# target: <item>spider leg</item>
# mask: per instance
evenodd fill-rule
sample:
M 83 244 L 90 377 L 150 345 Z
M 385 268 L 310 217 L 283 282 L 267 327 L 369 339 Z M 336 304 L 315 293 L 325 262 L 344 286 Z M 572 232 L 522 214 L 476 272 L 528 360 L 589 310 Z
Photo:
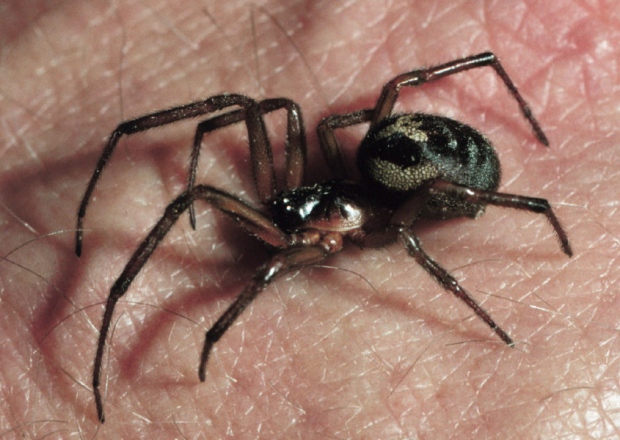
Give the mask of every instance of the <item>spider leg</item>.
M 509 346 L 514 346 L 514 342 L 503 329 L 498 326 L 487 312 L 462 288 L 454 277 L 446 270 L 433 260 L 422 248 L 419 238 L 411 231 L 411 227 L 419 217 L 431 194 L 431 189 L 438 183 L 430 183 L 411 196 L 393 213 L 388 226 L 382 234 L 387 238 L 394 233 L 400 236 L 408 251 L 409 255 L 415 259 L 440 285 L 460 299 L 469 307 Z
M 160 111 L 121 123 L 110 135 L 86 189 L 78 210 L 76 233 L 76 254 L 80 257 L 82 250 L 83 222 L 90 199 L 102 172 L 113 152 L 120 138 L 124 135 L 129 135 L 170 124 L 182 120 L 196 117 L 224 109 L 231 106 L 239 106 L 243 108 L 246 114 L 246 123 L 249 134 L 250 148 L 257 160 L 271 164 L 271 151 L 264 124 L 260 114 L 260 107 L 256 101 L 243 95 L 233 94 L 223 94 L 214 96 L 204 100 Z M 269 167 L 264 167 L 254 176 L 258 186 L 269 192 L 274 193 L 275 188 L 272 175 L 269 174 Z
M 384 85 L 382 92 L 374 108 L 362 110 L 341 115 L 334 115 L 324 118 L 317 127 L 317 131 L 322 151 L 330 169 L 337 175 L 346 178 L 347 175 L 340 147 L 334 133 L 335 129 L 344 128 L 354 125 L 367 122 L 374 124 L 392 114 L 395 103 L 402 87 L 418 86 L 451 75 L 468 70 L 486 66 L 491 66 L 506 86 L 512 96 L 517 102 L 524 116 L 529 123 L 537 139 L 544 145 L 550 145 L 547 138 L 531 110 L 508 75 L 495 55 L 489 52 L 479 54 L 455 60 L 450 62 L 426 69 L 416 70 L 399 75 Z
M 247 231 L 274 247 L 285 248 L 289 245 L 290 238 L 261 213 L 235 197 L 210 186 L 201 185 L 194 187 L 191 191 L 183 193 L 167 207 L 164 214 L 130 258 L 123 271 L 112 287 L 107 300 L 100 330 L 93 372 L 93 387 L 98 417 L 102 424 L 105 420 L 102 399 L 100 391 L 100 379 L 107 334 L 109 331 L 115 306 L 119 299 L 124 295 L 135 278 L 160 243 L 178 219 L 192 204 L 197 199 L 204 200 L 233 219 Z
M 398 231 L 410 255 L 430 274 L 434 277 L 436 281 L 462 301 L 469 307 L 508 345 L 512 347 L 514 343 L 507 333 L 498 326 L 487 312 L 470 296 L 446 270 L 429 257 L 423 249 L 417 236 L 406 227 L 400 227 Z
M 517 101 L 522 113 L 531 126 L 538 140 L 544 145 L 549 146 L 548 140 L 534 116 L 531 110 L 506 72 L 495 55 L 490 52 L 485 52 L 425 69 L 416 70 L 399 75 L 384 85 L 381 95 L 376 104 L 372 118 L 373 125 L 388 116 L 392 113 L 395 102 L 402 87 L 418 86 L 444 77 L 468 70 L 486 66 L 491 66 L 506 86 L 513 98 Z
M 323 246 L 319 244 L 308 246 L 299 246 L 286 249 L 277 254 L 269 261 L 258 269 L 249 285 L 243 290 L 232 304 L 206 333 L 204 344 L 201 356 L 198 374 L 201 381 L 205 382 L 207 364 L 211 350 L 215 344 L 229 328 L 248 305 L 277 277 L 298 268 L 318 263 L 340 249 L 328 250 Z
M 341 115 L 331 115 L 321 120 L 317 127 L 317 133 L 319 140 L 322 153 L 332 173 L 341 178 L 347 179 L 347 172 L 345 167 L 341 149 L 335 135 L 334 130 L 372 121 L 373 109 L 365 109 Z
M 393 214 L 390 220 L 390 228 L 396 228 L 410 255 L 447 290 L 467 304 L 509 347 L 514 345 L 512 339 L 494 321 L 491 317 L 458 283 L 445 269 L 428 256 L 421 246 L 420 239 L 409 229 L 419 217 L 422 210 L 431 195 L 441 193 L 455 195 L 472 204 L 493 205 L 529 211 L 545 215 L 555 231 L 562 249 L 568 256 L 572 256 L 572 251 L 567 235 L 553 211 L 547 200 L 523 196 L 475 189 L 440 180 L 431 183 L 414 194 L 399 207 Z
M 287 112 L 287 139 L 285 148 L 286 162 L 286 171 L 285 182 L 288 189 L 297 188 L 302 184 L 305 169 L 306 153 L 306 138 L 301 109 L 294 101 L 284 98 L 265 99 L 258 103 L 260 109 L 259 114 L 252 113 L 252 117 L 260 117 L 265 114 L 284 108 Z M 189 169 L 187 191 L 191 190 L 195 186 L 196 175 L 202 140 L 207 133 L 248 119 L 248 115 L 244 109 L 229 112 L 203 121 L 198 124 L 195 134 Z M 273 168 L 272 152 L 267 138 L 263 144 L 268 146 L 270 155 L 266 160 L 260 152 L 250 146 L 250 155 L 257 193 L 262 203 L 267 202 L 274 194 L 274 184 L 275 178 Z M 191 226 L 195 230 L 195 212 L 192 204 L 189 209 Z M 256 134 L 248 132 L 250 138 Z
M 467 187 L 444 181 L 437 181 L 431 185 L 428 191 L 432 194 L 440 192 L 445 193 L 451 193 L 460 197 L 464 200 L 476 204 L 492 205 L 534 212 L 535 213 L 544 214 L 556 233 L 562 250 L 570 258 L 573 254 L 567 235 L 553 211 L 548 201 L 544 199 L 511 194 L 480 190 Z

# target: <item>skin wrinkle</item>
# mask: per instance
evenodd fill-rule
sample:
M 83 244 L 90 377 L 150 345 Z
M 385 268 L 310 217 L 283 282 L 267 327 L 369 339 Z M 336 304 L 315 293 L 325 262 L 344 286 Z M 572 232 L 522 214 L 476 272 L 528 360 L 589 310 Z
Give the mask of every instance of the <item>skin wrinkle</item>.
M 487 6 L 484 16 L 490 30 L 461 25 L 456 32 L 440 34 L 439 28 L 448 24 L 463 5 L 438 6 L 437 2 L 392 2 L 403 22 L 382 33 L 391 23 L 380 22 L 360 35 L 385 35 L 385 40 L 371 48 L 354 40 L 346 42 L 354 65 L 345 66 L 319 52 L 310 55 L 312 67 L 338 109 L 353 110 L 359 101 L 373 102 L 383 82 L 407 68 L 437 63 L 488 48 L 496 50 L 553 140 L 549 151 L 533 144 L 515 110 L 474 96 L 471 115 L 461 92 L 449 110 L 457 119 L 464 118 L 492 138 L 508 170 L 501 189 L 550 198 L 576 247 L 575 259 L 563 260 L 541 219 L 492 208 L 481 219 L 426 226 L 420 233 L 427 252 L 449 268 L 482 261 L 454 274 L 520 342 L 524 352 L 503 350 L 476 319 L 463 319 L 469 314 L 396 247 L 363 253 L 351 248 L 328 264 L 361 272 L 380 292 L 356 283 L 348 288 L 340 271 L 304 271 L 291 281 L 279 281 L 284 332 L 272 322 L 274 290 L 266 292 L 216 350 L 206 384 L 196 383 L 196 356 L 204 328 L 177 325 L 180 318 L 150 307 L 144 310 L 145 324 L 131 328 L 119 322 L 105 376 L 110 378 L 108 402 L 111 417 L 98 435 L 128 438 L 163 432 L 186 436 L 237 434 L 237 438 L 313 432 L 321 436 L 390 434 L 394 436 L 481 437 L 559 438 L 593 431 L 613 436 L 618 413 L 609 402 L 617 395 L 618 349 L 613 312 L 619 229 L 611 184 L 619 168 L 612 149 L 618 140 L 617 129 L 606 113 L 617 100 L 617 89 L 595 87 L 615 54 L 589 52 L 588 46 L 565 48 L 552 38 L 526 26 L 519 35 L 507 28 L 498 36 L 502 15 L 513 15 L 501 1 Z M 1 368 L 16 391 L 5 396 L 11 414 L 0 413 L 2 432 L 20 426 L 15 432 L 39 438 L 58 429 L 91 437 L 96 430 L 90 393 L 66 375 L 88 384 L 96 335 L 83 318 L 99 326 L 102 300 L 129 255 L 171 197 L 181 191 L 182 176 L 170 176 L 186 166 L 191 124 L 172 137 L 164 129 L 126 146 L 136 161 L 128 168 L 119 149 L 97 190 L 97 204 L 87 221 L 89 245 L 82 260 L 72 257 L 70 234 L 35 241 L 11 257 L 50 281 L 77 305 L 68 307 L 60 295 L 12 265 L 0 265 L 2 301 L 20 313 L 17 321 L 0 309 L 0 322 L 8 343 L 26 340 L 17 356 L 33 369 L 13 369 L 11 360 Z M 3 155 L 2 202 L 42 234 L 72 227 L 77 203 L 105 136 L 119 121 L 119 115 L 98 109 L 118 108 L 118 75 L 103 76 L 118 66 L 119 24 L 107 3 L 89 2 L 102 18 L 95 31 L 81 25 L 93 20 L 79 1 L 18 27 L 27 36 L 37 26 L 46 41 L 39 53 L 28 47 L 35 39 L 1 37 L 5 59 L 0 69 L 11 96 L 0 116 L 12 130 L 0 142 Z M 151 36 L 148 20 L 126 23 L 127 47 L 123 87 L 124 115 L 132 116 L 224 90 L 251 92 L 256 83 L 236 63 L 253 67 L 248 7 L 214 6 L 212 14 L 240 44 L 232 50 L 193 33 L 191 7 L 198 18 L 202 4 L 186 5 L 180 22 L 168 1 L 154 7 L 213 60 L 191 72 L 189 58 L 177 59 L 178 37 L 159 23 Z M 180 311 L 208 327 L 261 260 L 248 255 L 263 248 L 249 240 L 239 242 L 237 229 L 207 213 L 196 234 L 181 224 L 126 299 Z M 268 93 L 301 100 L 310 134 L 327 109 L 321 102 L 306 100 L 306 83 L 285 85 L 289 66 L 269 80 L 280 80 Z M 156 165 L 148 160 L 150 143 L 172 138 L 165 158 L 176 163 L 173 168 L 157 162 L 166 190 L 149 194 L 150 186 L 133 172 Z M 233 169 L 219 174 L 218 161 L 200 178 L 218 183 L 234 173 L 233 194 L 245 183 L 243 163 L 248 152 L 230 135 Z M 388 364 L 411 365 L 426 346 L 430 347 L 389 398 L 391 375 L 370 375 L 378 355 Z M 581 15 L 597 34 L 613 40 L 619 34 L 603 1 Z M 35 236 L 0 208 L 4 229 L 2 255 Z M 522 298 L 522 290 L 533 291 L 563 313 L 557 318 L 545 312 L 542 317 L 511 301 Z M 291 23 L 317 18 L 296 3 L 283 6 L 267 0 L 266 9 Z M 437 401 L 437 389 L 456 390 L 470 368 L 487 377 L 484 394 L 473 381 L 450 401 Z M 425 88 L 430 102 L 466 87 L 459 77 Z M 545 6 L 529 2 L 521 27 L 532 21 L 548 22 Z M 562 2 L 553 12 L 555 28 L 572 28 L 574 13 L 562 15 L 571 2 Z M 182 288 L 174 274 L 181 268 L 194 280 L 206 279 L 203 288 Z M 241 262 L 209 258 L 211 243 L 220 243 Z M 576 78 L 569 67 L 579 66 L 588 55 L 598 67 Z M 593 165 L 599 176 L 584 172 L 585 161 L 599 152 L 605 163 Z M 25 145 L 46 164 L 44 168 L 29 167 Z M 266 22 L 259 46 L 278 33 Z M 426 111 L 416 94 L 404 106 Z M 398 47 L 398 38 L 416 34 L 409 48 Z M 134 2 L 131 8 L 141 15 L 154 5 Z M 183 408 L 179 412 L 151 402 L 163 399 Z M 474 112 L 479 110 L 499 121 L 491 127 Z M 261 58 L 261 71 L 271 72 L 280 67 Z M 176 368 L 184 377 L 176 384 L 165 383 Z M 312 47 L 313 37 L 302 31 L 296 39 Z M 602 362 L 608 367 L 598 377 L 587 373 Z M 336 390 L 329 388 L 339 376 L 338 370 L 348 373 Z M 529 281 L 511 263 L 517 261 L 532 275 Z M 329 3 L 317 4 L 324 14 L 336 13 Z M 394 53 L 393 64 L 378 66 L 386 54 Z M 367 359 L 362 347 L 375 347 L 373 359 Z M 148 54 L 141 41 L 160 46 Z M 128 1 L 116 4 L 125 19 Z M 69 6 L 74 24 L 62 22 Z M 102 34 L 108 35 L 109 47 L 98 45 Z M 171 66 L 167 71 L 156 71 L 160 60 Z M 501 89 L 490 96 L 507 103 Z M 316 381 L 315 369 L 320 369 L 327 382 Z M 223 283 L 219 289 L 208 280 L 216 276 Z M 150 80 L 139 68 L 150 64 Z M 186 236 L 198 243 L 178 246 Z M 283 347 L 276 358 L 269 352 L 278 345 Z M 32 422 L 41 420 L 63 420 L 62 424 Z M 19 106 L 41 116 L 38 122 Z M 326 60 L 325 69 L 314 61 L 320 56 Z M 214 159 L 205 153 L 203 169 Z M 53 330 L 42 344 L 38 335 Z M 284 44 L 280 49 L 285 55 L 294 50 Z M 564 316 L 572 317 L 575 325 L 564 324 Z M 211 22 L 202 16 L 203 33 Z M 494 409 L 509 396 L 511 404 Z M 356 9 L 353 1 L 340 14 Z M 156 355 L 169 353 L 172 363 Z M 252 191 L 243 197 L 256 203 Z M 358 81 L 345 83 L 351 72 Z M 547 384 L 547 370 L 556 380 Z M 118 217 L 105 221 L 107 212 Z M 289 350 L 293 340 L 300 349 Z

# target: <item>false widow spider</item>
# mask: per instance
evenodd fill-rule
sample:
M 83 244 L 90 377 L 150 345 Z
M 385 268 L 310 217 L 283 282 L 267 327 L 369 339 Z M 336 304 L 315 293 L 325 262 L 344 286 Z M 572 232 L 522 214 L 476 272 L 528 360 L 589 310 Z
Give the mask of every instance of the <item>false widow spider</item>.
M 219 94 L 204 100 L 152 113 L 120 124 L 111 134 L 88 185 L 78 211 L 76 253 L 81 256 L 84 218 L 89 201 L 102 171 L 121 137 L 223 110 L 224 112 L 198 123 L 191 156 L 187 190 L 174 200 L 135 252 L 111 289 L 105 308 L 94 362 L 93 387 L 98 417 L 102 424 L 105 420 L 100 385 L 104 349 L 115 306 L 181 214 L 188 210 L 191 224 L 195 228 L 194 202 L 202 199 L 231 218 L 246 231 L 277 250 L 266 263 L 259 267 L 246 287 L 206 334 L 199 365 L 199 379 L 204 382 L 211 349 L 248 305 L 277 277 L 296 269 L 317 264 L 341 250 L 345 238 L 362 247 L 380 247 L 401 239 L 408 252 L 440 285 L 460 299 L 508 345 L 513 346 L 513 341 L 447 271 L 427 255 L 413 229 L 419 218 L 443 219 L 481 216 L 487 204 L 544 214 L 557 235 L 562 251 L 570 257 L 572 252 L 567 235 L 546 199 L 497 192 L 500 180 L 500 163 L 491 142 L 472 127 L 445 117 L 420 113 L 391 114 L 401 87 L 416 86 L 467 70 L 490 65 L 507 87 L 540 142 L 548 147 L 548 141 L 533 114 L 494 54 L 487 52 L 399 75 L 386 83 L 374 108 L 323 118 L 317 129 L 323 155 L 337 179 L 309 186 L 302 185 L 306 159 L 306 137 L 300 107 L 286 97 L 256 101 L 240 94 Z M 207 133 L 243 121 L 247 127 L 253 176 L 258 196 L 268 213 L 263 213 L 240 199 L 209 185 L 195 185 L 197 164 L 202 140 Z M 285 189 L 277 191 L 271 146 L 262 116 L 280 109 L 287 111 L 286 172 Z M 361 176 L 360 183 L 348 180 L 335 130 L 369 122 L 370 126 L 357 151 L 357 164 Z

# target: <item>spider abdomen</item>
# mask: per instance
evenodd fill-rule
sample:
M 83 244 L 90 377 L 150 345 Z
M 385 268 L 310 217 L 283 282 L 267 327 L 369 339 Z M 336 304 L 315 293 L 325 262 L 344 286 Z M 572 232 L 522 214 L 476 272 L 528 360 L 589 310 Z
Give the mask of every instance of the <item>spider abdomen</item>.
M 489 140 L 472 127 L 446 117 L 420 113 L 394 115 L 383 120 L 371 127 L 361 144 L 357 154 L 358 166 L 362 175 L 373 192 L 388 196 L 398 202 L 406 198 L 423 186 L 437 180 L 442 180 L 477 189 L 494 191 L 498 188 L 500 180 L 500 163 L 495 151 Z M 484 207 L 464 202 L 443 193 L 440 197 L 431 197 L 424 211 L 423 216 L 446 218 L 464 216 L 475 217 L 481 213 Z

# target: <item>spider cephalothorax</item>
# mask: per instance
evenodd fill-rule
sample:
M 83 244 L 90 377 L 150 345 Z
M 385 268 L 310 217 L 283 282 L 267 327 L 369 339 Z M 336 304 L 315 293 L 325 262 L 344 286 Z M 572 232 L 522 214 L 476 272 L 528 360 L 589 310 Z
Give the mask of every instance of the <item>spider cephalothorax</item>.
M 391 115 L 401 87 L 415 86 L 473 68 L 491 66 L 508 88 L 541 144 L 548 145 L 548 141 L 529 108 L 495 56 L 487 52 L 399 75 L 386 84 L 374 108 L 326 117 L 317 128 L 323 155 L 337 179 L 304 187 L 306 141 L 301 112 L 297 104 L 286 98 L 266 99 L 258 102 L 243 95 L 228 94 L 216 95 L 205 100 L 157 112 L 120 124 L 111 135 L 88 185 L 78 212 L 76 252 L 80 256 L 82 249 L 82 225 L 88 204 L 99 177 L 121 136 L 224 110 L 221 114 L 202 121 L 197 125 L 190 166 L 187 190 L 173 201 L 131 258 L 110 292 L 103 317 L 94 365 L 93 386 L 99 420 L 104 421 L 103 404 L 99 387 L 105 345 L 115 305 L 181 214 L 189 210 L 191 224 L 195 226 L 194 201 L 203 200 L 227 215 L 243 228 L 277 250 L 269 260 L 259 268 L 235 301 L 207 332 L 199 367 L 199 379 L 205 381 L 207 362 L 211 349 L 252 300 L 277 277 L 292 270 L 318 263 L 342 249 L 344 240 L 348 239 L 363 247 L 376 247 L 401 239 L 409 254 L 445 288 L 465 303 L 508 345 L 513 346 L 512 340 L 459 284 L 450 274 L 426 254 L 413 230 L 417 219 L 424 218 L 478 217 L 488 204 L 544 214 L 556 233 L 565 254 L 572 255 L 567 236 L 546 199 L 496 192 L 500 178 L 500 164 L 492 144 L 475 129 L 449 118 L 421 113 Z M 194 185 L 202 137 L 207 133 L 243 121 L 247 126 L 253 175 L 259 199 L 265 206 L 264 213 L 232 195 L 208 185 Z M 286 189 L 276 190 L 271 147 L 262 116 L 279 109 L 287 110 Z M 348 181 L 335 130 L 369 122 L 370 127 L 357 152 L 357 163 L 361 177 L 359 182 Z

